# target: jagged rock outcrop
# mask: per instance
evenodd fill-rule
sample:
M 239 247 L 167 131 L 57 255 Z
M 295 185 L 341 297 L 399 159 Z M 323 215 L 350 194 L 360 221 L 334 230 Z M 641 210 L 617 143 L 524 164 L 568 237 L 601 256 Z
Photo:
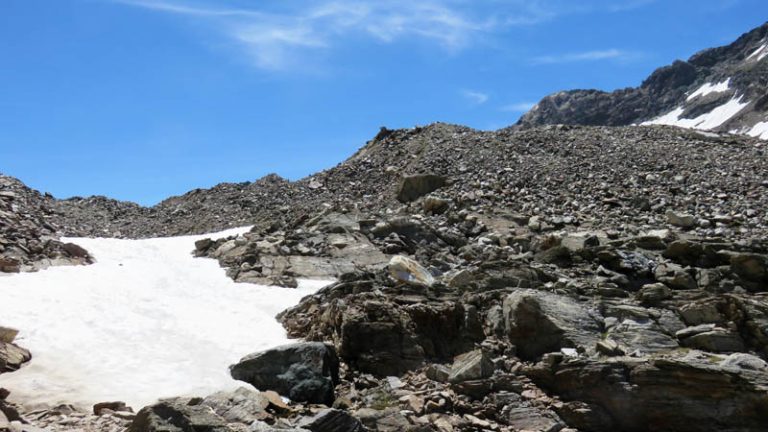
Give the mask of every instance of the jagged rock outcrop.
M 56 228 L 52 221 L 54 212 L 50 205 L 51 198 L 29 188 L 15 178 L 0 175 L 0 273 L 13 273 L 23 271 L 34 271 L 54 265 L 89 264 L 93 259 L 86 250 L 72 243 L 64 243 L 59 240 Z
M 514 128 L 527 128 L 549 124 L 594 125 L 619 126 L 642 123 L 675 125 L 719 132 L 729 132 L 752 135 L 768 139 L 768 51 L 768 23 L 741 36 L 730 45 L 701 51 L 686 61 L 678 61 L 657 70 L 638 87 L 607 92 L 595 90 L 574 90 L 559 92 L 544 98 L 518 121 Z

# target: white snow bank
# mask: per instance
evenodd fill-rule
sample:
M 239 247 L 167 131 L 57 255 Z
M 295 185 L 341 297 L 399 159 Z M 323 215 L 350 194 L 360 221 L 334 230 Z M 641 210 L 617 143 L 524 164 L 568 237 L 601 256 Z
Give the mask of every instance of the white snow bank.
M 181 395 L 203 395 L 245 384 L 230 379 L 228 366 L 246 354 L 288 342 L 285 332 L 274 316 L 328 282 L 302 281 L 299 290 L 235 283 L 226 276 L 215 260 L 193 258 L 194 241 L 211 235 L 139 240 L 99 239 L 69 239 L 90 251 L 99 262 L 90 266 L 58 267 L 39 272 L 0 277 L 0 319 L 3 324 L 20 329 L 19 343 L 33 352 L 33 360 L 18 372 L 0 375 L 0 386 L 12 391 L 11 399 L 30 404 L 68 402 L 88 407 L 100 401 L 121 400 L 138 409 L 161 397 Z M 237 229 L 218 234 L 222 236 L 237 234 L 248 229 Z
M 726 91 L 729 89 L 730 81 L 730 77 L 728 79 L 722 82 L 714 84 L 708 83 L 703 84 L 702 86 L 692 93 L 687 97 L 687 101 L 690 101 L 695 98 L 701 96 L 705 96 L 711 93 L 718 93 Z
M 756 62 L 758 62 L 767 56 L 768 56 L 768 43 L 765 44 L 758 48 L 747 57 L 746 60 L 750 60 L 754 58 Z
M 754 125 L 747 133 L 750 136 L 768 140 L 768 121 L 760 122 Z
M 669 125 L 695 129 L 710 130 L 718 127 L 723 124 L 741 111 L 749 102 L 741 103 L 741 97 L 734 97 L 726 103 L 715 108 L 708 113 L 703 114 L 693 119 L 679 118 L 685 111 L 683 107 L 679 107 L 668 113 L 655 119 L 641 123 L 641 125 Z

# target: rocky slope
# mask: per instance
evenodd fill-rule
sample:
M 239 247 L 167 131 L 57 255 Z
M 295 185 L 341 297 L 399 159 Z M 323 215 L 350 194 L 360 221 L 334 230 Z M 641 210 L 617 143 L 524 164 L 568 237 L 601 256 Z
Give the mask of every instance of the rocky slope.
M 83 198 L 79 197 L 48 201 L 54 212 L 51 220 L 63 234 L 71 236 L 90 236 L 140 238 L 206 233 L 246 225 L 267 206 L 283 201 L 286 206 L 290 201 L 289 182 L 273 174 L 253 182 L 239 183 L 223 183 L 208 189 L 195 189 L 181 196 L 171 197 L 152 207 L 143 207 L 135 203 L 116 200 L 101 196 Z
M 526 128 L 547 124 L 568 124 L 617 126 L 635 124 L 665 124 L 711 131 L 747 134 L 768 139 L 768 23 L 745 34 L 730 45 L 701 51 L 685 61 L 677 61 L 671 65 L 658 69 L 638 87 L 606 92 L 595 90 L 574 90 L 560 92 L 546 97 L 518 121 L 515 128 Z
M 278 316 L 290 335 L 330 344 L 343 363 L 335 397 L 348 411 L 337 415 L 355 419 L 371 430 L 410 430 L 757 431 L 766 429 L 768 353 L 768 248 L 764 241 L 767 169 L 761 140 L 713 137 L 675 128 L 655 127 L 600 128 L 559 126 L 516 132 L 482 133 L 459 127 L 438 124 L 416 130 L 383 132 L 342 165 L 299 183 L 313 183 L 316 196 L 337 198 L 320 207 L 309 199 L 237 238 L 197 242 L 196 254 L 217 258 L 236 281 L 292 284 L 295 277 L 336 277 L 340 280 Z M 306 420 L 294 413 L 274 422 L 295 426 Z M 277 390 L 285 384 L 261 379 L 257 387 Z
M 16 179 L 6 176 L 0 175 L 0 273 L 12 273 L 22 271 L 33 271 L 53 265 L 72 264 L 86 264 L 91 262 L 91 258 L 85 250 L 72 243 L 63 243 L 58 240 L 57 231 L 51 220 L 54 212 L 49 203 L 52 198 L 41 195 L 39 192 L 32 190 Z
M 235 224 L 255 224 L 250 233 L 222 240 L 202 240 L 189 247 L 196 255 L 217 258 L 235 281 L 292 285 L 298 277 L 339 279 L 277 317 L 292 336 L 314 341 L 247 355 L 230 369 L 233 377 L 257 386 L 263 393 L 247 391 L 164 400 L 133 413 L 124 405 L 87 414 L 65 406 L 36 412 L 0 403 L 4 415 L 54 430 L 75 428 L 105 430 L 127 426 L 134 432 L 169 430 L 422 431 L 760 431 L 768 429 L 768 246 L 767 242 L 768 170 L 763 141 L 747 137 L 724 137 L 671 127 L 602 127 L 558 126 L 486 132 L 441 123 L 407 130 L 383 130 L 347 161 L 295 183 L 272 177 L 251 183 L 190 192 L 149 209 L 99 198 L 53 202 L 55 225 L 84 234 L 117 233 L 137 237 L 220 228 Z M 276 393 L 292 398 L 287 404 Z
M 539 228 L 601 229 L 618 233 L 637 233 L 651 228 L 666 227 L 671 217 L 679 216 L 675 222 L 699 236 L 739 239 L 760 238 L 768 226 L 761 209 L 766 206 L 764 179 L 766 168 L 761 140 L 710 137 L 676 128 L 660 127 L 597 128 L 560 126 L 521 131 L 480 132 L 457 126 L 435 124 L 428 127 L 382 133 L 349 160 L 332 169 L 288 186 L 295 203 L 285 208 L 283 199 L 265 207 L 262 220 L 253 219 L 257 226 L 241 240 L 198 245 L 198 254 L 218 258 L 236 280 L 283 279 L 292 272 L 313 277 L 338 276 L 340 267 L 346 270 L 385 261 L 382 253 L 414 252 L 421 242 L 431 243 L 435 250 L 466 243 L 466 234 L 479 235 L 471 229 L 475 221 L 486 221 L 507 233 L 516 222 Z M 421 230 L 410 223 L 396 221 L 414 214 L 437 231 L 422 234 L 409 245 L 400 233 Z M 403 190 L 442 185 L 435 194 L 411 201 L 399 195 Z M 430 175 L 439 183 L 429 186 Z M 382 228 L 376 224 L 396 224 Z M 361 232 L 351 230 L 360 224 Z M 328 246 L 327 239 L 338 245 Z

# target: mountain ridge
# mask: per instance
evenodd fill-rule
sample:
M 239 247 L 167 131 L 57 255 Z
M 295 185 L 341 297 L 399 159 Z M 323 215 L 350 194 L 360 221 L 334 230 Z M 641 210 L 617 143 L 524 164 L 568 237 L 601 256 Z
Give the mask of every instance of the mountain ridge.
M 701 50 L 686 60 L 678 60 L 671 64 L 657 69 L 637 87 L 629 87 L 609 92 L 598 90 L 571 90 L 558 92 L 547 96 L 521 117 L 513 127 L 519 129 L 548 124 L 558 124 L 620 126 L 635 124 L 667 124 L 713 131 L 752 135 L 768 139 L 768 22 L 740 36 L 729 45 Z

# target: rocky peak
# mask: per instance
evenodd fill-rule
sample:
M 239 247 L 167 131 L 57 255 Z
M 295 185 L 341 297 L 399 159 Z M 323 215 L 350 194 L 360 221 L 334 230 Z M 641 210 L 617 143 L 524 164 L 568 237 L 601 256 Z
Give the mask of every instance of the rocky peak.
M 575 90 L 560 92 L 546 97 L 520 119 L 514 127 L 522 129 L 545 124 L 567 124 L 616 126 L 638 124 L 663 124 L 719 132 L 739 133 L 768 139 L 768 23 L 743 35 L 730 45 L 703 50 L 684 61 L 680 60 L 656 70 L 638 87 L 607 92 L 596 90 Z

